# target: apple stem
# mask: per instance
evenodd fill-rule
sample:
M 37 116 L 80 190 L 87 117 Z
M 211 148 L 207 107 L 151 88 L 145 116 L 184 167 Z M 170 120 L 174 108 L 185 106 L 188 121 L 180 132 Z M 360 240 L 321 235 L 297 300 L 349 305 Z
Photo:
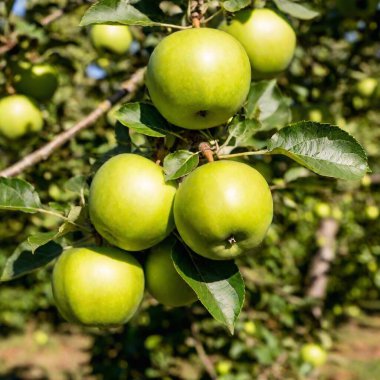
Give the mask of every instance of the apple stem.
M 200 28 L 201 19 L 203 18 L 203 10 L 204 0 L 192 0 L 190 4 L 190 16 L 193 28 Z
M 207 160 L 209 162 L 213 162 L 214 160 L 212 148 L 210 146 L 207 142 L 201 142 L 199 145 L 199 150 Z

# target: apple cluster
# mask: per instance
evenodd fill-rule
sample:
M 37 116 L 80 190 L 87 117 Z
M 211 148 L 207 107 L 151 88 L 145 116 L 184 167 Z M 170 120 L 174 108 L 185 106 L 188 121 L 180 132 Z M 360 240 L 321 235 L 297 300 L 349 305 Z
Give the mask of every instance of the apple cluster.
M 213 260 L 231 260 L 243 254 L 251 254 L 263 240 L 273 218 L 273 204 L 271 192 L 265 179 L 257 170 L 241 162 L 226 160 L 209 162 L 197 168 L 180 182 L 165 179 L 163 168 L 149 159 L 136 154 L 120 154 L 108 160 L 98 171 L 92 181 L 89 198 L 89 216 L 96 231 L 111 246 L 78 248 L 65 251 L 56 264 L 53 275 L 53 290 L 57 306 L 63 316 L 70 321 L 91 325 L 114 325 L 126 322 L 133 315 L 142 299 L 145 285 L 153 297 L 162 304 L 175 307 L 190 304 L 197 299 L 196 294 L 177 272 L 172 261 L 172 253 L 176 246 L 173 242 L 179 240 L 189 253 Z M 248 94 L 252 78 L 267 78 L 285 69 L 291 61 L 295 47 L 295 34 L 290 25 L 270 9 L 257 9 L 237 13 L 230 23 L 222 23 L 219 29 L 201 28 L 186 29 L 172 34 L 162 40 L 153 51 L 147 67 L 146 84 L 152 102 L 165 119 L 177 127 L 194 130 L 216 127 L 225 123 L 242 107 Z M 143 269 L 136 259 L 146 250 L 147 258 Z M 101 285 L 94 289 L 93 282 Z M 82 271 L 87 273 L 83 281 Z

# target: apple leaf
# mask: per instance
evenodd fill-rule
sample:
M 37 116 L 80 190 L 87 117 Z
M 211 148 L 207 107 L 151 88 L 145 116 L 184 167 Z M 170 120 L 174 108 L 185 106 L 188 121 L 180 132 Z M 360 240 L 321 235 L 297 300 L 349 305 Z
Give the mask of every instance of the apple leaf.
M 250 5 L 251 4 L 251 0 L 227 0 L 222 2 L 221 1 L 221 5 L 226 11 L 231 12 L 236 12 Z
M 80 23 L 80 26 L 86 26 L 92 24 L 120 24 L 129 25 L 152 26 L 156 24 L 132 5 L 130 0 L 99 0 L 88 9 L 84 15 Z
M 18 246 L 13 253 L 7 260 L 1 276 L 0 281 L 9 281 L 15 279 L 31 272 L 44 266 L 56 258 L 62 253 L 62 249 L 61 245 L 51 241 L 37 248 L 33 255 L 32 248 L 29 242 L 25 241 Z
M 284 128 L 272 136 L 268 143 L 267 149 L 270 154 L 282 154 L 291 158 L 300 164 L 320 175 L 348 180 L 357 180 L 363 177 L 369 169 L 366 154 L 364 150 L 361 146 L 350 134 L 336 126 L 308 121 L 303 121 L 290 125 Z
M 133 129 L 137 132 L 148 136 L 157 137 L 164 137 L 168 132 L 169 127 L 167 122 L 161 115 L 154 106 L 144 103 L 126 103 L 117 111 L 116 116 L 117 120 L 126 127 Z
M 310 8 L 309 4 L 304 4 L 288 0 L 274 0 L 274 2 L 279 9 L 283 12 L 288 14 L 296 18 L 304 20 L 310 20 L 318 16 L 319 16 L 319 12 L 311 8 Z
M 4 178 L 0 178 L 0 209 L 5 210 L 12 210 L 19 211 L 27 213 L 34 213 L 40 211 L 41 203 L 38 195 L 33 186 L 27 182 L 23 180 L 15 178 L 6 178 L 2 177 Z
M 83 200 L 86 193 L 87 195 L 89 188 L 89 187 L 86 180 L 86 176 L 79 175 L 69 179 L 64 185 L 64 189 L 78 195 L 79 195 Z
M 235 137 L 235 146 L 244 145 L 249 145 L 249 141 L 253 136 L 260 128 L 260 124 L 257 120 L 253 119 L 247 119 L 243 120 L 233 120 L 231 124 L 229 125 L 228 130 L 229 136 Z
M 289 123 L 291 118 L 291 114 L 287 99 L 282 94 L 276 83 L 276 80 L 265 80 L 252 83 L 248 96 L 246 107 L 246 117 L 249 119 L 255 119 L 261 123 L 261 130 L 268 130 L 276 128 L 279 129 Z
M 199 154 L 195 153 L 185 150 L 178 150 L 168 155 L 164 158 L 163 165 L 165 176 L 166 181 L 177 179 L 181 177 L 186 175 L 192 171 L 198 166 L 199 162 Z
M 245 292 L 245 288 L 243 279 L 236 264 L 232 260 L 222 261 L 218 261 L 207 259 L 192 252 L 177 241 L 172 250 L 172 257 L 176 270 L 195 292 L 201 302 L 214 318 L 226 326 L 233 335 L 235 323 L 241 311 L 244 300 Z

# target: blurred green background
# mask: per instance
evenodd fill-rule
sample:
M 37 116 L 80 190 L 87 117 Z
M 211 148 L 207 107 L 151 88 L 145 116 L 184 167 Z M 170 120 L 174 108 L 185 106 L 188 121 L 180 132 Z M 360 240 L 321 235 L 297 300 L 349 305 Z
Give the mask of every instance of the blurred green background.
M 247 289 L 245 304 L 234 337 L 214 321 L 200 304 L 196 303 L 189 309 L 171 309 L 163 307 L 147 297 L 138 313 L 126 327 L 110 331 L 77 328 L 64 323 L 54 308 L 50 286 L 51 266 L 25 277 L 0 285 L 0 379 L 209 379 L 204 363 L 210 362 L 220 380 L 321 379 L 380 380 L 380 255 L 379 180 L 368 175 L 360 182 L 346 182 L 316 177 L 285 157 L 256 158 L 251 161 L 277 189 L 273 192 L 276 218 L 258 255 L 239 259 Z M 90 3 L 82 0 L 31 0 L 15 2 L 11 17 L 6 18 L 4 8 L 2 44 L 7 44 L 7 38 L 18 40 L 14 47 L 0 56 L 0 96 L 13 93 L 14 65 L 24 60 L 52 63 L 59 71 L 59 87 L 53 98 L 40 104 L 45 120 L 43 132 L 11 142 L 0 136 L 0 168 L 5 168 L 81 120 L 136 70 L 145 64 L 155 45 L 167 32 L 161 28 L 131 28 L 135 39 L 128 53 L 120 56 L 95 50 L 89 38 L 89 28 L 79 28 L 79 21 Z M 289 69 L 278 78 L 279 87 L 288 98 L 293 121 L 310 120 L 335 124 L 348 131 L 360 141 L 367 152 L 373 173 L 380 173 L 380 31 L 380 10 L 376 1 L 321 1 L 308 2 L 320 9 L 320 17 L 310 21 L 290 20 L 297 34 L 298 44 L 295 57 Z M 38 191 L 44 203 L 54 202 L 63 206 L 78 201 L 64 186 L 65 182 L 76 175 L 90 175 L 93 164 L 116 145 L 114 122 L 111 112 L 54 153 L 52 157 L 22 174 Z M 308 284 L 307 274 L 314 255 L 323 243 L 315 236 L 322 220 L 327 217 L 335 218 L 340 226 L 336 240 L 336 257 L 332 264 L 322 319 L 313 317 L 311 302 L 305 295 Z M 19 243 L 32 233 L 52 230 L 58 223 L 56 218 L 0 212 L 0 268 Z M 299 353 L 304 342 L 317 342 L 329 352 L 328 364 L 315 371 L 301 360 Z M 146 12 L 165 18 L 164 9 L 186 9 L 187 1 L 169 2 L 151 1 Z M 134 149 L 142 151 L 152 142 L 141 134 L 132 137 Z M 44 26 L 45 17 L 63 9 L 63 15 Z M 135 99 L 141 99 L 146 95 L 142 88 Z M 178 12 L 171 19 L 178 20 L 184 15 Z

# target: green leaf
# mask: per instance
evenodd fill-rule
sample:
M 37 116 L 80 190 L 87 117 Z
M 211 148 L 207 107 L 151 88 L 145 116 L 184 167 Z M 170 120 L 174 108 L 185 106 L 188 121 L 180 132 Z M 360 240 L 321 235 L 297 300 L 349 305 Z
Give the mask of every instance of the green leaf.
M 236 143 L 235 145 L 244 145 L 249 142 L 252 137 L 257 131 L 260 127 L 260 123 L 254 119 L 246 119 L 241 121 L 235 120 L 231 124 L 228 129 L 229 135 L 235 137 Z
M 225 0 L 227 1 L 223 1 L 221 4 L 224 9 L 229 12 L 236 12 L 250 5 L 251 4 L 251 0 Z
M 151 105 L 144 103 L 126 103 L 116 113 L 117 120 L 123 125 L 133 129 L 137 132 L 148 136 L 157 137 L 164 137 L 168 132 L 169 127 L 166 121 L 157 110 L 156 108 Z
M 81 175 L 79 175 L 69 179 L 64 185 L 64 189 L 68 191 L 72 192 L 81 196 L 88 192 L 89 187 L 86 181 L 86 177 Z
M 336 126 L 307 121 L 303 121 L 288 126 L 284 128 L 271 137 L 267 147 L 270 154 L 281 154 L 285 155 L 318 174 L 325 176 L 348 180 L 357 180 L 363 177 L 368 170 L 368 165 L 366 153 L 358 142 L 350 135 L 345 131 Z
M 198 153 L 193 153 L 189 151 L 183 150 L 178 150 L 168 155 L 164 158 L 163 165 L 165 176 L 165 181 L 176 179 L 186 175 L 192 171 L 198 166 L 199 162 L 199 157 Z
M 132 5 L 130 0 L 100 0 L 89 8 L 84 15 L 80 23 L 80 26 L 84 26 L 92 24 L 115 24 L 113 23 L 129 25 L 152 26 L 156 24 Z
M 0 281 L 9 281 L 17 278 L 31 272 L 44 266 L 59 256 L 62 252 L 62 247 L 56 243 L 51 241 L 46 244 L 36 249 L 35 253 L 33 255 L 31 245 L 27 242 L 21 243 L 15 250 L 12 255 L 8 258 L 0 278 Z
M 41 207 L 41 203 L 38 195 L 33 186 L 27 182 L 23 180 L 14 178 L 0 178 L 0 209 L 7 210 L 14 210 L 23 212 L 28 213 L 33 213 L 38 212 Z
M 244 300 L 245 291 L 244 282 L 238 268 L 234 262 L 229 260 L 225 261 L 215 261 L 204 258 L 192 252 L 177 241 L 172 250 L 172 256 L 176 270 L 195 292 L 201 302 L 214 318 L 225 325 L 233 335 L 235 323 L 241 311 Z
M 310 8 L 309 4 L 304 4 L 288 0 L 274 0 L 274 2 L 279 9 L 283 12 L 288 14 L 296 18 L 304 20 L 310 20 L 318 16 L 319 16 L 319 12 L 311 8 Z
M 51 241 L 55 240 L 71 232 L 79 230 L 73 224 L 66 222 L 59 227 L 58 231 L 54 231 L 48 232 L 38 233 L 28 237 L 27 242 L 33 254 L 34 254 L 37 249 Z
M 268 130 L 276 128 L 281 128 L 290 122 L 291 115 L 287 100 L 282 94 L 276 83 L 276 80 L 272 80 L 266 80 L 252 83 L 248 97 L 246 108 L 246 117 L 249 119 L 257 119 L 261 124 L 261 130 Z
M 53 240 L 57 233 L 54 231 L 51 232 L 48 232 L 38 233 L 34 235 L 28 237 L 27 241 L 29 244 L 30 248 L 33 254 L 40 246 L 42 246 Z

